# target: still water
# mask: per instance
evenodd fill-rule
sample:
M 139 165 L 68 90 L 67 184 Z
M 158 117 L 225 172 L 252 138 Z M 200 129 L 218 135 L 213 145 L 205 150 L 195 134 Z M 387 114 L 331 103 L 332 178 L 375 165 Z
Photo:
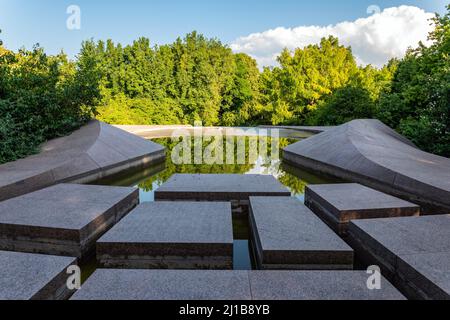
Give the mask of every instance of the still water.
M 257 139 L 259 144 L 263 143 L 268 146 L 267 153 L 263 152 L 254 157 L 249 150 L 251 137 L 245 137 L 246 144 L 245 155 L 245 164 L 174 164 L 171 156 L 179 141 L 173 141 L 169 138 L 152 139 L 167 148 L 167 155 L 165 163 L 159 164 L 147 169 L 132 173 L 126 172 L 113 178 L 95 182 L 99 184 L 122 186 L 134 186 L 139 188 L 141 203 L 154 201 L 154 191 L 166 181 L 175 173 L 227 174 L 257 174 L 272 175 L 290 190 L 293 196 L 297 197 L 300 201 L 304 201 L 305 185 L 326 183 L 331 182 L 322 177 L 300 170 L 282 162 L 281 156 L 273 158 L 271 153 L 272 137 L 261 137 Z M 249 232 L 248 219 L 246 215 L 233 215 L 234 248 L 233 263 L 235 270 L 248 270 L 254 268 L 253 259 L 249 239 Z M 277 146 L 280 151 L 284 147 L 301 139 L 293 131 L 290 137 L 276 139 Z M 194 152 L 194 143 L 190 144 L 192 155 Z M 206 142 L 203 146 L 203 151 L 209 146 Z M 236 160 L 237 146 L 234 150 Z

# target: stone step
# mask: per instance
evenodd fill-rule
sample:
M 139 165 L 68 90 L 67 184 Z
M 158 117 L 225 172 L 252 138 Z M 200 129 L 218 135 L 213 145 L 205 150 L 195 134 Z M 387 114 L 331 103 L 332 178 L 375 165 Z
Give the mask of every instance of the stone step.
M 388 281 L 381 277 L 381 286 L 379 290 L 370 290 L 367 285 L 368 275 L 365 271 L 248 271 L 226 270 L 135 270 L 113 269 L 98 269 L 71 298 L 75 300 L 403 300 L 404 298 Z
M 232 269 L 233 239 L 231 205 L 227 202 L 151 202 L 141 204 L 119 223 L 97 241 L 97 259 L 103 266 L 120 268 L 193 269 Z
M 250 223 L 252 232 L 253 246 L 257 262 L 260 268 L 270 269 L 353 269 L 353 250 L 304 205 L 298 199 L 291 197 L 250 197 Z
M 221 174 L 175 174 L 165 183 L 155 191 L 155 201 L 167 200 L 172 201 L 181 201 L 185 200 L 192 201 L 230 201 L 233 206 L 234 212 L 244 211 L 248 211 L 248 201 L 250 196 L 291 196 L 291 192 L 276 179 L 270 175 L 263 175 Z
M 355 219 L 366 219 L 409 216 L 416 216 L 420 215 L 420 207 L 414 204 L 356 183 L 343 183 L 341 184 L 332 184 L 312 185 L 306 186 L 305 197 L 305 204 L 312 210 L 335 231 L 344 236 L 346 235 L 349 221 Z
M 72 265 L 76 265 L 76 259 L 72 257 L 66 257 L 27 253 L 3 251 L 0 251 L 0 300 L 58 300 L 67 299 L 72 293 L 68 288 L 66 284 L 68 279 L 67 268 Z
M 95 252 L 95 241 L 106 231 L 138 204 L 139 200 L 139 191 L 134 188 L 83 185 L 73 184 L 60 184 L 8 200 L 0 203 L 0 250 L 4 250 L 59 255 L 73 256 L 79 258 L 83 258 Z
M 450 215 L 438 215 L 436 216 L 389 218 L 365 220 L 352 220 L 349 225 L 349 240 L 359 256 L 371 264 L 377 264 L 382 268 L 386 276 L 410 299 L 450 299 Z

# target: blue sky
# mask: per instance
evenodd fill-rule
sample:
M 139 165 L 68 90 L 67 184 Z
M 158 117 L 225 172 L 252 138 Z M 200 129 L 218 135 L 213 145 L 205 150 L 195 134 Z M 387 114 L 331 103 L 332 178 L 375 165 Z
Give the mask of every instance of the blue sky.
M 196 30 L 210 37 L 216 37 L 230 45 L 238 38 L 278 27 L 292 28 L 298 26 L 324 26 L 367 17 L 367 8 L 374 3 L 381 9 L 403 5 L 408 5 L 418 7 L 428 12 L 438 12 L 443 13 L 447 0 L 429 0 L 425 1 L 349 0 L 338 1 L 326 0 L 305 1 L 293 0 L 168 0 L 0 0 L 0 27 L 3 31 L 0 37 L 8 48 L 15 50 L 23 46 L 30 48 L 34 43 L 39 43 L 51 54 L 63 49 L 71 56 L 78 52 L 81 41 L 89 38 L 100 39 L 111 38 L 115 41 L 127 44 L 138 37 L 143 36 L 150 38 L 152 43 L 162 44 L 170 42 L 192 30 Z M 81 8 L 81 30 L 69 31 L 66 27 L 66 8 L 73 3 Z

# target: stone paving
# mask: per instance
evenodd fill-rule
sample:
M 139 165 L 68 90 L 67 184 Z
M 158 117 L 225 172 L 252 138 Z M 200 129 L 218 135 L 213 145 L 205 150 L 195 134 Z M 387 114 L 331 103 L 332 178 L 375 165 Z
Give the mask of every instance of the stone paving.
M 380 265 L 385 274 L 408 298 L 417 299 L 450 299 L 450 215 L 435 215 L 437 216 L 391 218 L 363 220 L 354 220 L 350 222 L 349 229 L 350 242 L 360 256 L 370 263 Z
M 42 146 L 40 153 L 17 161 L 0 165 L 0 201 L 15 197 L 56 184 L 70 182 L 82 183 L 94 181 L 126 170 L 143 168 L 165 160 L 165 148 L 149 140 L 143 139 L 104 123 L 97 121 L 92 121 L 85 126 L 67 136 L 49 141 Z
M 264 269 L 305 269 L 310 270 L 327 269 L 331 270 L 344 269 L 353 269 L 353 250 L 310 210 L 305 205 L 295 198 L 291 197 L 250 197 L 250 218 L 254 250 L 259 266 Z
M 97 241 L 97 257 L 100 263 L 107 267 L 135 268 L 210 269 L 232 269 L 233 241 L 231 206 L 228 202 L 153 202 L 141 204 L 125 218 Z
M 351 268 L 354 252 L 305 206 L 291 197 L 291 193 L 272 176 L 254 175 L 175 175 L 155 192 L 156 202 L 141 205 L 124 217 L 139 202 L 137 189 L 131 188 L 91 186 L 59 183 L 86 183 L 133 169 L 141 169 L 161 162 L 165 156 L 163 147 L 98 121 L 92 121 L 69 136 L 47 142 L 39 154 L 0 166 L 0 248 L 0 286 L 0 299 L 67 299 L 71 294 L 66 287 L 67 267 L 89 256 L 99 238 L 96 254 L 103 266 L 122 269 L 97 269 L 72 299 L 126 299 L 253 300 L 400 299 L 405 298 L 383 277 L 380 290 L 368 290 L 366 271 L 304 271 L 164 270 L 133 270 L 128 268 L 232 269 L 233 237 L 231 212 L 244 211 L 252 201 L 250 220 L 258 268 L 293 269 Z M 380 265 L 385 276 L 407 297 L 413 299 L 450 299 L 450 215 L 441 214 L 450 212 L 450 160 L 423 152 L 406 139 L 376 120 L 356 120 L 337 127 L 310 128 L 309 132 L 322 132 L 285 148 L 283 158 L 293 165 L 359 183 L 420 204 L 422 211 L 441 215 L 420 217 L 399 217 L 419 214 L 419 206 L 355 184 L 309 186 L 306 190 L 306 202 L 316 214 L 344 237 L 365 263 Z M 302 132 L 309 128 L 297 127 Z
M 367 275 L 365 271 L 236 271 L 214 270 L 142 270 L 98 269 L 72 297 L 73 300 L 226 300 L 230 301 L 237 300 L 403 300 L 404 298 L 389 282 L 381 278 L 381 290 L 369 290 L 366 284 L 367 280 Z
M 139 194 L 136 188 L 97 186 L 70 184 L 61 184 L 8 200 L 0 203 L 0 249 L 16 251 L 71 256 L 83 258 L 94 252 L 95 241 L 134 207 L 139 203 Z
M 66 283 L 69 275 L 66 272 L 68 267 L 76 264 L 76 258 L 26 253 L 2 251 L 0 251 L 0 300 L 59 300 L 66 299 L 72 294 L 67 287 Z
M 420 207 L 414 204 L 369 188 L 359 184 L 349 183 L 344 183 L 340 184 L 334 184 L 312 185 L 307 186 L 305 192 L 305 204 L 312 210 L 334 230 L 340 234 L 345 236 L 348 226 L 349 220 L 410 216 L 416 216 L 420 215 Z

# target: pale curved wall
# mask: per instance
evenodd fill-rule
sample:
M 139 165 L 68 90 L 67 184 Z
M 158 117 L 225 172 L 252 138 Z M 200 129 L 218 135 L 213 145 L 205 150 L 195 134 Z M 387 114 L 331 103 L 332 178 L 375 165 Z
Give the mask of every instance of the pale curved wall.
M 358 182 L 388 193 L 402 197 L 430 208 L 434 211 L 439 209 L 446 212 L 450 212 L 450 159 L 427 153 L 419 149 L 408 140 L 377 120 L 355 120 L 284 148 L 283 158 L 293 164 L 312 170 L 328 174 L 351 181 Z

